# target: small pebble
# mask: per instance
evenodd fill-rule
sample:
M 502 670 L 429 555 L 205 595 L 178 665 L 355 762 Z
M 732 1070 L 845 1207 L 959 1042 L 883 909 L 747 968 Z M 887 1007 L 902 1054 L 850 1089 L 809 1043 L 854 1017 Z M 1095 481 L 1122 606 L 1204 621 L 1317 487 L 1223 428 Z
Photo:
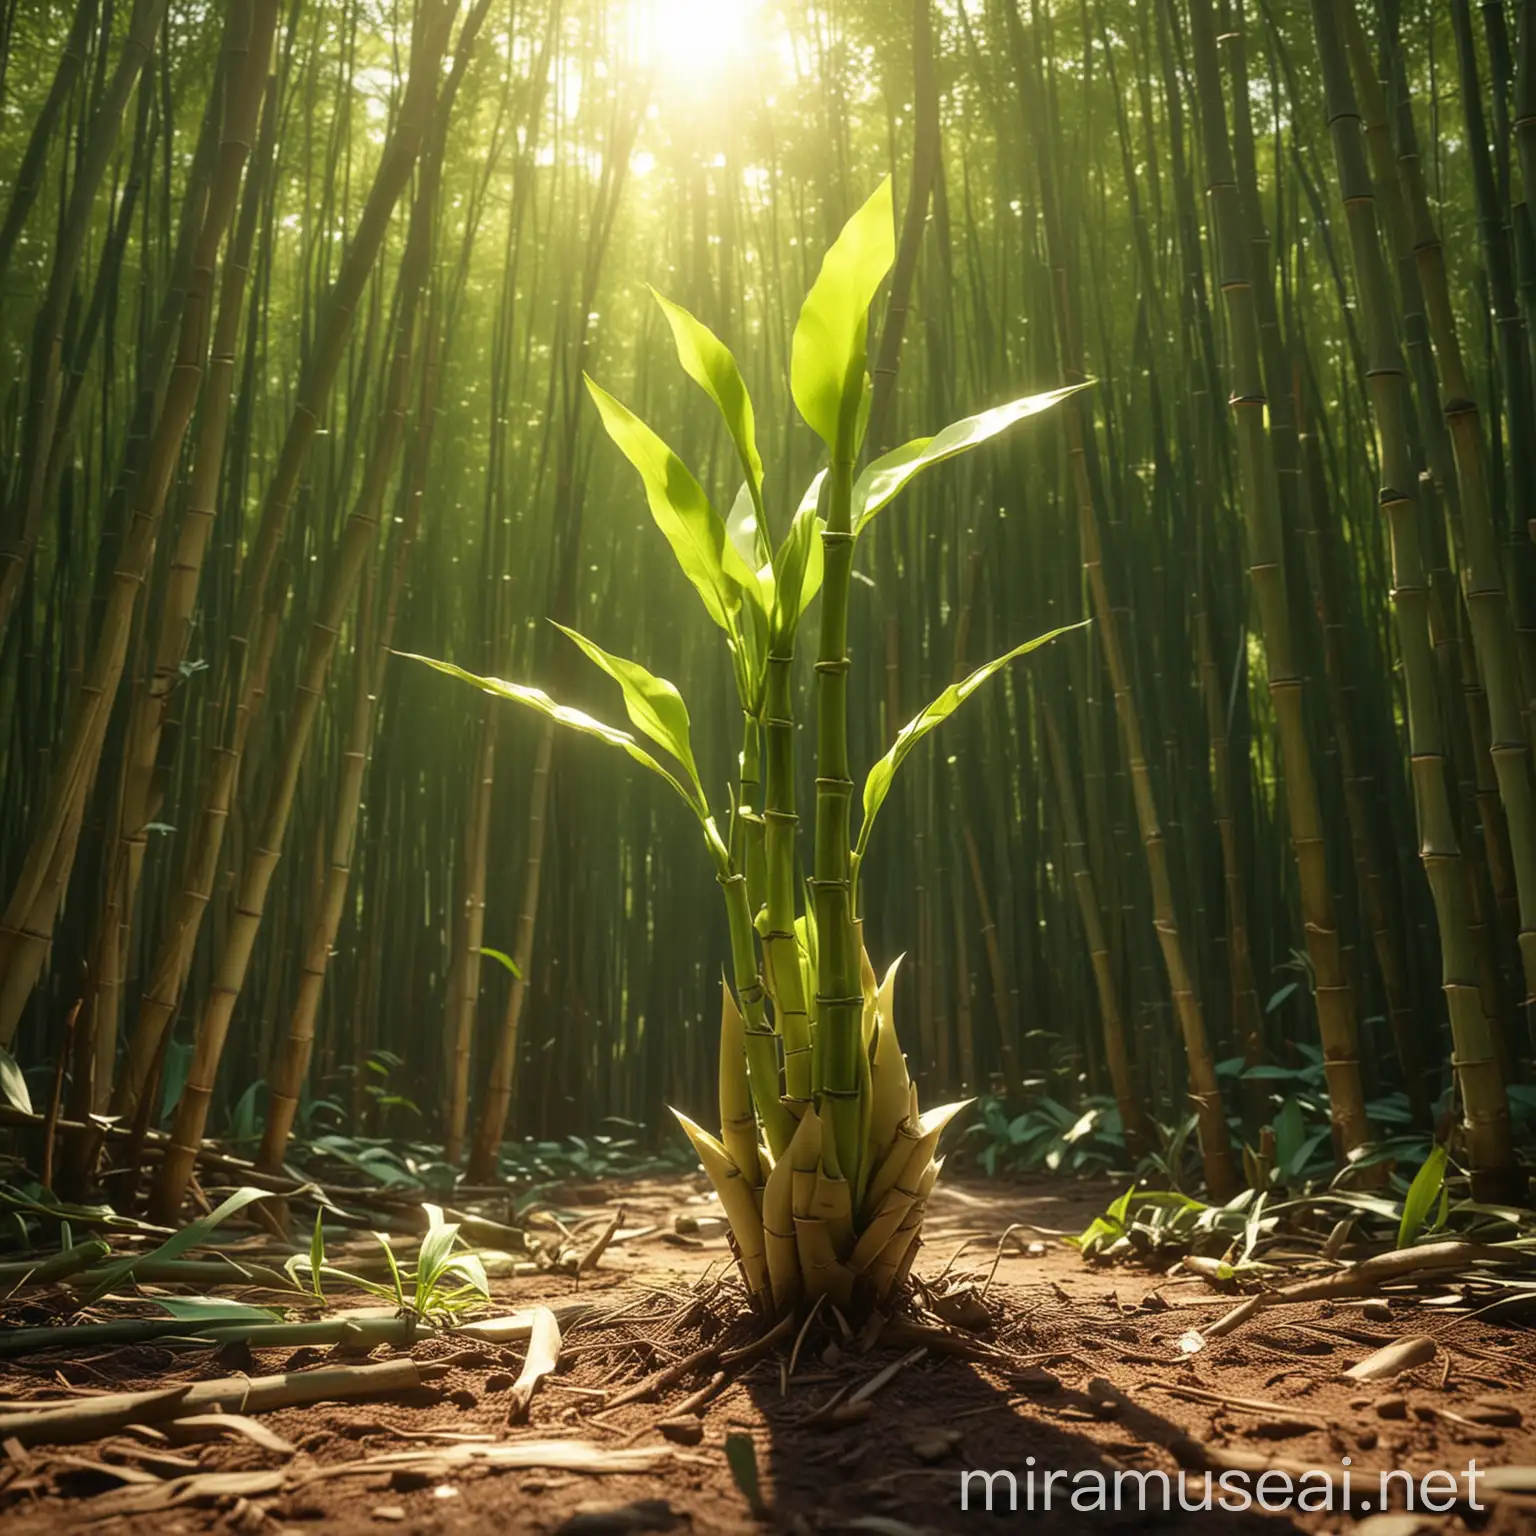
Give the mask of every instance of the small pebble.
M 664 1438 L 675 1443 L 687 1446 L 696 1446 L 702 1442 L 704 1429 L 701 1419 L 692 1413 L 661 1420 L 656 1427 Z
M 404 1521 L 407 1513 L 401 1505 L 381 1505 L 374 1508 L 371 1516 L 378 1521 L 397 1522 Z
M 1031 1395 L 1052 1393 L 1060 1389 L 1061 1383 L 1059 1377 L 1042 1367 L 1030 1366 L 1014 1374 L 1011 1379 L 1014 1388 L 1023 1393 Z
M 633 1533 L 669 1531 L 679 1524 L 682 1519 L 666 1499 L 646 1499 L 623 1505 L 589 1501 L 579 1504 L 573 1514 L 556 1529 L 560 1536 L 629 1536 Z
M 908 1443 L 914 1455 L 921 1461 L 928 1463 L 940 1462 L 954 1452 L 960 1440 L 960 1433 L 955 1430 L 934 1430 L 913 1436 Z
M 1378 1442 L 1378 1433 L 1373 1427 L 1360 1430 L 1356 1437 L 1356 1444 L 1360 1449 L 1368 1451 L 1374 1449 Z
M 1287 1417 L 1261 1420 L 1251 1426 L 1250 1433 L 1257 1438 L 1272 1439 L 1285 1439 L 1307 1434 L 1316 1430 L 1321 1426 L 1310 1420 Z
M 434 1481 L 434 1475 L 431 1471 L 417 1467 L 397 1467 L 392 1472 L 389 1481 L 389 1486 L 392 1491 L 405 1492 L 417 1490 L 428 1486 Z
M 1427 1515 L 1410 1512 L 1385 1512 L 1370 1516 L 1354 1527 L 1356 1536 L 1417 1536 L 1438 1529 L 1443 1524 L 1442 1520 Z
M 1376 1400 L 1375 1409 L 1378 1416 L 1384 1419 L 1404 1419 L 1408 1416 L 1406 1399 L 1400 1394 L 1389 1394 Z

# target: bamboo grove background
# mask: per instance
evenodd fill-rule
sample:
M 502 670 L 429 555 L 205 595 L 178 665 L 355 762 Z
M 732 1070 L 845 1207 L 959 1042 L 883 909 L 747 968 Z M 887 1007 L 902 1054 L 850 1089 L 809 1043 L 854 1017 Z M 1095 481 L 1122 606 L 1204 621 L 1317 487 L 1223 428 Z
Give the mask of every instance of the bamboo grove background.
M 584 1131 L 710 1098 L 724 924 L 680 809 L 644 778 L 390 655 L 426 651 L 615 714 L 548 616 L 677 681 L 691 705 L 701 767 L 723 784 L 741 736 L 728 674 L 580 385 L 584 369 L 657 426 L 726 509 L 736 492 L 728 443 L 678 374 L 646 282 L 695 311 L 735 349 L 757 404 L 771 515 L 781 531 L 817 464 L 784 388 L 793 316 L 827 244 L 882 173 L 895 172 L 899 257 L 878 313 L 870 444 L 876 451 L 1010 396 L 1092 376 L 1064 410 L 926 478 L 861 552 L 850 644 L 875 686 L 852 705 L 854 760 L 867 764 L 945 683 L 1031 634 L 1090 614 L 1096 622 L 1018 668 L 913 760 L 867 869 L 867 933 L 877 965 L 906 950 L 899 1017 L 922 1090 L 1114 1096 L 1130 1139 L 1195 1112 L 1210 1187 L 1232 1192 L 1272 1110 L 1263 1079 L 1217 1063 L 1294 1069 L 1322 1055 L 1335 1157 L 1406 1121 L 1456 1120 L 1484 1190 L 1507 1193 L 1527 1108 L 1536 950 L 1536 821 L 1529 751 L 1536 705 L 1536 258 L 1536 16 L 1528 0 L 834 0 L 750 8 L 747 46 L 704 66 L 665 31 L 705 26 L 706 12 L 638 0 L 2 0 L 0 54 L 0 1038 L 42 1087 L 67 1064 L 66 1111 L 171 1127 L 183 1162 L 200 1134 L 245 1130 L 275 1167 L 290 1132 L 336 1121 L 438 1141 L 484 1176 L 502 1138 Z

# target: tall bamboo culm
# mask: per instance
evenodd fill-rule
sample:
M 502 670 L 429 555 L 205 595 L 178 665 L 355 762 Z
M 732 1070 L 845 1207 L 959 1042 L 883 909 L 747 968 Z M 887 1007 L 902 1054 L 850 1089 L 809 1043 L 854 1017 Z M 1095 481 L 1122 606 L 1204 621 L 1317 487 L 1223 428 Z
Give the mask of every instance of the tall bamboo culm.
M 1407 436 L 1408 385 L 1394 320 L 1389 276 L 1376 218 L 1375 201 L 1338 12 L 1349 0 L 1312 0 L 1339 193 L 1345 212 L 1368 354 L 1368 377 L 1381 471 L 1379 501 L 1392 538 L 1393 603 L 1407 689 L 1412 771 L 1423 858 L 1439 921 L 1444 986 L 1455 1049 L 1455 1065 L 1476 1198 L 1506 1199 L 1513 1187 L 1515 1171 L 1507 1101 L 1493 1036 L 1500 1023 L 1485 1016 L 1471 948 L 1466 886 L 1449 785 L 1440 706 L 1428 631 L 1428 588 L 1421 551 L 1417 497 L 1420 478 L 1412 466 Z

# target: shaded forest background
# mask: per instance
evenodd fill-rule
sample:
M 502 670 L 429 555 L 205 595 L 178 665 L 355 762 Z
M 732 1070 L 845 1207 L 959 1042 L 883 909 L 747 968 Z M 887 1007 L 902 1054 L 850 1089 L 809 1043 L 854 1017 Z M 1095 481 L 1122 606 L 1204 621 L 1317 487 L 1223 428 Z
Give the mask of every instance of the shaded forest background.
M 1203 1109 L 1207 1177 L 1225 1098 L 1234 1136 L 1302 1170 L 1457 1112 L 1472 1160 L 1508 1189 L 1509 1145 L 1536 1112 L 1527 999 L 1536 980 L 1536 835 L 1528 757 L 1536 683 L 1535 239 L 1524 190 L 1536 175 L 1536 22 L 1531 5 L 1266 0 L 855 0 L 711 7 L 686 0 L 227 0 L 2 0 L 0 26 L 0 1038 L 44 1100 L 56 1061 L 68 1062 L 67 1113 L 231 1135 L 279 1162 L 290 1128 L 393 1132 L 493 1166 L 499 1137 L 584 1132 L 712 1099 L 724 923 L 679 805 L 605 754 L 400 661 L 391 649 L 440 655 L 615 718 L 614 700 L 545 618 L 559 618 L 680 685 L 706 779 L 724 785 L 742 737 L 729 671 L 581 387 L 587 371 L 660 430 L 726 512 L 738 483 L 729 441 L 679 372 L 647 283 L 688 307 L 734 347 L 755 400 L 771 521 L 780 536 L 819 462 L 785 388 L 793 318 L 828 243 L 882 175 L 895 174 L 898 262 L 876 312 L 870 445 L 877 452 L 1006 398 L 1092 376 L 1072 407 L 926 477 L 860 546 L 850 636 L 871 690 L 852 699 L 853 759 L 866 765 L 946 683 L 1028 636 L 1091 614 L 1097 623 L 1020 666 L 912 760 L 866 870 L 867 936 L 878 965 L 904 950 L 903 1039 L 924 1096 L 1040 1094 L 1114 1138 Z

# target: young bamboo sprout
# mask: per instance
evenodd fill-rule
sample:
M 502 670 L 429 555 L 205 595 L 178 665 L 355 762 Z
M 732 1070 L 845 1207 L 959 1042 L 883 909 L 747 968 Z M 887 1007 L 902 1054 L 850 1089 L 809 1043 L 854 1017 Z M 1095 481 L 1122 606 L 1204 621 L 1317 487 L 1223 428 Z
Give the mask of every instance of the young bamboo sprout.
M 799 500 L 781 540 L 773 545 L 751 402 L 732 354 L 706 326 L 658 295 L 683 367 L 719 409 L 745 479 L 728 525 L 687 467 L 652 430 L 590 379 L 587 386 L 609 435 L 640 474 L 651 514 L 727 645 L 746 733 L 728 836 L 717 827 L 692 751 L 689 711 L 674 685 L 567 628 L 571 641 L 619 686 L 633 734 L 556 703 L 537 688 L 469 674 L 448 663 L 413 657 L 619 749 L 666 781 L 696 816 L 726 904 L 732 967 L 722 995 L 718 1138 L 677 1113 L 721 1201 L 746 1287 L 763 1311 L 782 1315 L 827 1296 L 840 1308 L 881 1303 L 900 1286 L 914 1258 L 940 1135 L 961 1104 L 920 1113 L 894 1022 L 895 964 L 879 984 L 863 943 L 857 885 L 874 822 L 902 760 L 986 680 L 1066 629 L 1021 643 L 951 686 L 906 726 L 864 780 L 856 839 L 847 727 L 847 624 L 854 550 L 860 534 L 915 476 L 1061 401 L 1073 388 L 1015 399 L 884 454 L 855 478 L 871 392 L 865 353 L 870 305 L 893 260 L 891 188 L 886 180 L 850 220 L 826 256 L 794 330 L 790 384 L 796 407 L 825 445 L 829 463 Z M 814 688 L 817 747 L 813 874 L 802 881 L 797 836 L 793 668 L 799 621 L 818 591 L 822 599 Z M 760 839 L 743 832 L 740 808 L 753 806 L 758 771 L 763 772 Z

